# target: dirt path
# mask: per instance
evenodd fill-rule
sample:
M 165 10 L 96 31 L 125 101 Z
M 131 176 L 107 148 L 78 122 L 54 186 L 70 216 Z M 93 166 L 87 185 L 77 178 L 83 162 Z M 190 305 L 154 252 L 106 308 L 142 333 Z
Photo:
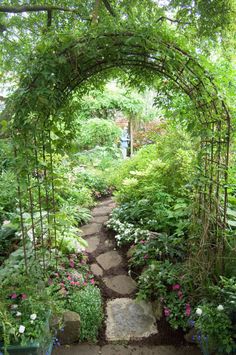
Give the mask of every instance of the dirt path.
M 194 347 L 185 345 L 181 332 L 173 332 L 164 319 L 156 323 L 156 321 L 151 304 L 143 302 L 135 302 L 135 295 L 137 284 L 128 274 L 128 268 L 126 254 L 123 250 L 117 250 L 114 238 L 105 228 L 105 224 L 115 204 L 111 198 L 107 198 L 91 211 L 93 217 L 90 223 L 81 228 L 88 243 L 87 253 L 88 253 L 92 271 L 101 290 L 104 302 L 105 319 L 103 328 L 100 335 L 98 345 L 81 344 L 54 349 L 53 354 L 62 355 L 74 355 L 78 354 L 85 355 L 162 355 L 197 355 L 201 352 Z

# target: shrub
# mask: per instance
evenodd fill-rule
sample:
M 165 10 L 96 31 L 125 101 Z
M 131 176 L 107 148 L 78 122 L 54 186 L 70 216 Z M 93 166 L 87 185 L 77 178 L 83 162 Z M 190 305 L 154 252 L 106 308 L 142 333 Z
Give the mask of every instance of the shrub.
M 91 149 L 97 146 L 112 146 L 118 143 L 121 134 L 121 130 L 116 125 L 113 121 L 104 119 L 92 118 L 82 125 L 78 141 L 78 145 L 80 150 L 85 149 Z
M 90 285 L 84 289 L 74 293 L 69 300 L 69 310 L 79 313 L 81 320 L 81 327 L 80 340 L 82 341 L 86 340 L 95 342 L 97 338 L 99 329 L 102 323 L 103 317 L 102 305 L 102 301 L 100 291 L 98 288 Z

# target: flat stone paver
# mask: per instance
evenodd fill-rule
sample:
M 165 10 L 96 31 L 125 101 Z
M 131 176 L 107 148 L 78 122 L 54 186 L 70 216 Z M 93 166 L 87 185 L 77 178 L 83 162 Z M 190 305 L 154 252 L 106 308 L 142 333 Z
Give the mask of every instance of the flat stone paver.
M 85 250 L 89 253 L 93 253 L 97 248 L 100 242 L 100 238 L 97 236 L 92 236 L 94 237 L 90 237 L 85 240 L 87 241 L 88 245 Z
M 92 222 L 93 223 L 97 223 L 102 224 L 108 221 L 109 218 L 106 214 L 105 216 L 101 216 L 93 217 Z
M 102 268 L 97 264 L 95 263 L 91 265 L 91 271 L 94 275 L 98 277 L 103 276 L 103 272 Z
M 110 214 L 112 210 L 112 207 L 102 206 L 98 207 L 97 207 L 93 209 L 92 214 L 93 217 L 101 216 L 105 216 Z
M 136 289 L 136 283 L 132 278 L 127 275 L 117 275 L 119 276 L 108 277 L 103 279 L 104 282 L 107 287 L 112 290 L 120 294 L 121 295 L 128 295 L 133 293 Z
M 109 270 L 110 268 L 120 266 L 118 265 L 122 264 L 122 258 L 118 252 L 116 251 L 109 251 L 107 252 L 102 254 L 97 257 L 96 260 L 102 267 L 105 270 Z
M 102 228 L 102 224 L 92 223 L 85 225 L 80 228 L 82 230 L 83 234 L 83 236 L 87 236 L 100 233 L 100 232 Z
M 201 351 L 194 346 L 185 346 L 177 348 L 173 346 L 139 346 L 135 345 L 135 346 L 120 345 L 116 344 L 117 345 L 109 344 L 101 347 L 94 345 L 83 344 L 74 345 L 69 347 L 58 347 L 53 350 L 53 355 L 202 355 Z
M 151 304 L 144 302 L 138 302 L 132 299 L 126 298 L 118 298 L 107 302 L 106 312 L 107 310 L 106 331 L 106 339 L 109 341 L 123 341 L 132 339 L 137 340 L 157 333 L 156 321 L 152 311 L 152 307 Z

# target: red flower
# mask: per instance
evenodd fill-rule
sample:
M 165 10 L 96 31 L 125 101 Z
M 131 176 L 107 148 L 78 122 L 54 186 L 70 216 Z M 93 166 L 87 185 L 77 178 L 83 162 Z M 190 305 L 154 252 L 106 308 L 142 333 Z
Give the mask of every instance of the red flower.
M 164 308 L 164 314 L 166 317 L 170 316 L 171 312 L 169 308 L 165 307 Z
M 74 268 L 75 264 L 73 260 L 70 260 L 69 264 L 71 268 Z
M 189 303 L 187 304 L 186 305 L 186 309 L 185 313 L 188 318 L 191 314 L 191 307 Z
M 95 281 L 94 279 L 91 279 L 90 282 L 92 285 L 96 282 Z

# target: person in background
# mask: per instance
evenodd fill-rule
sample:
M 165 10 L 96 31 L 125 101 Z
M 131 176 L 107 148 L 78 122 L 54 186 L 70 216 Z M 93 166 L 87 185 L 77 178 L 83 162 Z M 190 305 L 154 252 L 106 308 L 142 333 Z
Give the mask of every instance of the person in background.
M 125 127 L 122 132 L 122 134 L 120 138 L 120 143 L 123 159 L 126 159 L 127 155 L 127 150 L 129 145 L 129 141 L 130 141 L 127 127 Z

